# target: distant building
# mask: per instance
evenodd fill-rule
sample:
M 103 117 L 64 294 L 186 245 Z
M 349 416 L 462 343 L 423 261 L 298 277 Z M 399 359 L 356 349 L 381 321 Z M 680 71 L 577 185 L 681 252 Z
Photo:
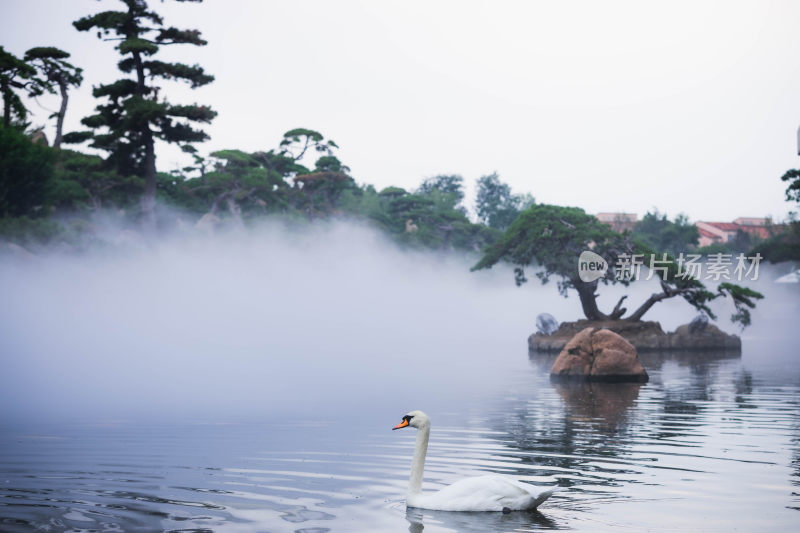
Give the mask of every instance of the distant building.
M 703 247 L 716 243 L 726 243 L 735 238 L 738 232 L 742 231 L 751 235 L 759 239 L 765 239 L 770 237 L 776 227 L 772 226 L 769 218 L 741 217 L 731 222 L 710 222 L 698 221 L 696 224 L 699 234 L 699 246 Z
M 734 219 L 733 223 L 741 225 L 752 226 L 768 226 L 771 221 L 769 218 L 747 217 L 740 217 L 735 219 Z
M 632 230 L 638 221 L 638 216 L 634 213 L 597 213 L 595 216 L 598 220 L 611 226 L 613 230 L 621 233 L 626 230 Z

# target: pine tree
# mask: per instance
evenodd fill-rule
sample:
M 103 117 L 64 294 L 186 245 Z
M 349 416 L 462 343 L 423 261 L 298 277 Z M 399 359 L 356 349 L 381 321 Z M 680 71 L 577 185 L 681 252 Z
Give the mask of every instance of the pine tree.
M 83 80 L 82 69 L 74 66 L 65 60 L 71 56 L 70 54 L 57 48 L 51 47 L 36 47 L 28 50 L 24 55 L 25 62 L 34 67 L 42 77 L 40 81 L 44 90 L 55 94 L 55 88 L 58 88 L 61 98 L 60 110 L 53 115 L 57 120 L 55 138 L 53 144 L 53 148 L 60 148 L 63 136 L 63 123 L 68 102 L 68 90 L 69 86 L 79 87 Z
M 18 93 L 20 91 L 29 96 L 36 96 L 42 94 L 42 88 L 39 80 L 35 77 L 36 71 L 33 67 L 9 52 L 0 45 L 0 95 L 3 101 L 3 126 L 8 127 L 12 125 L 12 120 L 16 118 L 16 122 L 24 122 L 27 115 L 27 111 Z
M 214 78 L 197 65 L 165 62 L 153 58 L 162 46 L 176 44 L 206 45 L 198 30 L 186 30 L 165 26 L 162 17 L 149 9 L 146 0 L 120 0 L 127 6 L 127 11 L 105 11 L 79 19 L 72 24 L 80 31 L 97 30 L 97 37 L 109 41 L 118 41 L 116 48 L 124 58 L 117 65 L 123 73 L 133 75 L 95 88 L 92 95 L 107 100 L 96 107 L 96 114 L 83 118 L 82 123 L 93 131 L 65 135 L 65 142 L 78 142 L 91 139 L 93 147 L 109 152 L 108 160 L 123 175 L 138 175 L 144 177 L 145 185 L 141 201 L 143 230 L 150 231 L 155 229 L 156 166 L 155 139 L 181 144 L 187 151 L 192 143 L 208 140 L 207 133 L 191 126 L 193 122 L 208 123 L 217 115 L 210 107 L 196 104 L 188 105 L 171 104 L 164 98 L 159 98 L 158 80 L 175 80 L 185 82 L 193 89 L 210 83 Z

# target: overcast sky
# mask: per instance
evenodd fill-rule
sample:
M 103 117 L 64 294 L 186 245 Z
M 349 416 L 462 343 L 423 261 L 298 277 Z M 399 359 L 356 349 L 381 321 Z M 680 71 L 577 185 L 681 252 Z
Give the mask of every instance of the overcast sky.
M 252 151 L 276 148 L 283 132 L 296 126 L 316 129 L 340 144 L 340 156 L 358 182 L 415 188 L 423 178 L 441 173 L 461 173 L 472 190 L 475 178 L 495 170 L 517 192 L 531 192 L 537 201 L 582 207 L 589 212 L 609 211 L 644 212 L 654 207 L 673 216 L 683 211 L 693 220 L 730 220 L 739 216 L 785 216 L 789 210 L 779 178 L 787 169 L 798 167 L 797 130 L 800 125 L 800 1 L 703 2 L 491 1 L 311 1 L 207 0 L 203 3 L 150 2 L 170 25 L 200 29 L 209 43 L 205 48 L 172 46 L 161 57 L 202 65 L 217 81 L 194 92 L 175 86 L 163 91 L 171 101 L 209 103 L 220 115 L 207 129 L 212 140 L 198 147 L 203 153 L 228 147 Z M 32 46 L 54 45 L 73 53 L 73 63 L 85 69 L 85 84 L 71 95 L 65 131 L 79 129 L 79 120 L 94 108 L 91 86 L 117 79 L 117 54 L 112 44 L 75 30 L 70 23 L 83 15 L 123 6 L 116 0 L 0 0 L 0 44 L 19 56 Z M 161 147 L 157 155 L 160 170 L 170 170 L 179 162 L 177 150 Z M 31 102 L 35 124 L 45 124 L 48 112 Z M 55 110 L 57 99 L 39 98 L 39 104 Z

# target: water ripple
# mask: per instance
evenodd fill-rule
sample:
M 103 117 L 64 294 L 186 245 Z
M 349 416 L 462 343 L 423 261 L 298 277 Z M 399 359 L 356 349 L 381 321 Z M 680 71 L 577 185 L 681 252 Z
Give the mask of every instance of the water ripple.
M 466 476 L 489 472 L 504 474 L 537 486 L 561 488 L 538 513 L 442 513 L 405 509 L 404 497 L 414 441 L 413 433 L 378 431 L 370 424 L 337 433 L 330 421 L 305 420 L 284 424 L 244 424 L 135 427 L 127 425 L 61 427 L 38 432 L 7 427 L 0 431 L 0 531 L 265 531 L 307 533 L 394 530 L 422 531 L 526 531 L 556 529 L 646 531 L 654 528 L 668 531 L 763 529 L 763 516 L 770 514 L 770 531 L 794 531 L 800 508 L 800 387 L 777 386 L 744 377 L 740 360 L 719 359 L 700 368 L 677 366 L 666 360 L 647 385 L 552 385 L 535 365 L 509 376 L 507 390 L 463 411 L 435 419 L 426 467 L 425 486 L 430 491 Z

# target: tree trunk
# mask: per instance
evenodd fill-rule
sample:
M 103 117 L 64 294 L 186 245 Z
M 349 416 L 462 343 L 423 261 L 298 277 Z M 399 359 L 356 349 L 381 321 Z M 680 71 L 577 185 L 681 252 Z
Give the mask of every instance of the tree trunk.
M 63 124 L 68 102 L 68 95 L 67 84 L 63 77 L 58 80 L 61 97 L 61 104 L 59 112 L 57 116 L 56 133 L 53 145 L 54 148 L 59 149 L 62 141 Z
M 11 101 L 11 96 L 9 87 L 4 83 L 0 88 L 0 92 L 2 92 L 4 110 L 3 123 L 5 127 L 10 127 Z
M 142 228 L 147 233 L 154 233 L 156 229 L 155 205 L 156 201 L 156 172 L 154 146 L 154 142 L 152 134 L 148 126 L 145 126 L 144 137 L 145 150 L 144 171 L 145 185 L 143 194 L 141 199 L 142 219 Z
M 575 278 L 573 283 L 579 295 L 583 311 L 587 319 L 592 320 L 608 320 L 611 318 L 599 310 L 597 306 L 595 290 L 597 286 L 597 281 L 587 283 Z
M 141 201 L 141 225 L 145 233 L 154 233 L 156 228 L 155 206 L 156 188 L 156 171 L 153 134 L 149 127 L 149 124 L 144 124 L 141 131 L 143 144 L 145 149 L 144 168 L 144 173 L 145 185 Z M 137 93 L 142 99 L 146 98 L 147 89 L 145 83 L 145 77 L 143 64 L 139 52 L 132 52 L 137 74 Z
M 244 228 L 244 225 L 241 213 L 241 208 L 234 198 L 234 194 L 229 194 L 226 198 L 226 203 L 229 211 L 235 223 L 238 228 Z

